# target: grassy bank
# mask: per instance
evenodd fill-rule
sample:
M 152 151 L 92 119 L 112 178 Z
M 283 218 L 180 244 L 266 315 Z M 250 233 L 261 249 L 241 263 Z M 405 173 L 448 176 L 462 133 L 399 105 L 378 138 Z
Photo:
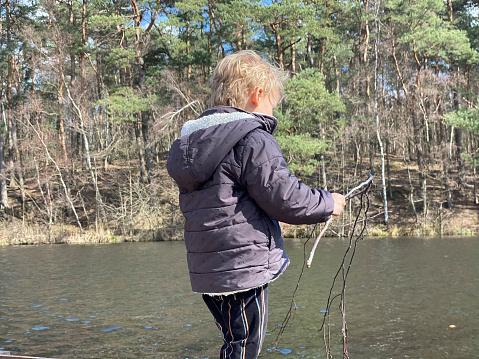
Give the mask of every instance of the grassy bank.
M 178 189 L 166 172 L 163 158 L 154 184 L 146 184 L 138 181 L 139 175 L 132 171 L 137 165 L 128 166 L 120 164 L 110 165 L 107 171 L 98 171 L 98 184 L 101 197 L 101 206 L 97 200 L 88 173 L 77 171 L 70 176 L 70 195 L 75 208 L 74 214 L 62 193 L 60 185 L 55 186 L 51 181 L 42 193 L 36 180 L 25 183 L 26 200 L 23 204 L 19 201 L 20 195 L 18 188 L 11 187 L 9 195 L 11 208 L 0 211 L 0 245 L 46 244 L 63 243 L 73 244 L 181 240 L 184 222 L 178 204 Z M 388 194 L 388 204 L 389 224 L 385 226 L 381 184 L 377 175 L 368 193 L 369 205 L 366 236 L 408 236 L 479 235 L 479 206 L 473 203 L 473 187 L 470 183 L 461 194 L 457 188 L 453 191 L 453 208 L 445 208 L 440 173 L 431 173 L 428 183 L 428 202 L 427 211 L 423 211 L 421 198 L 412 203 L 408 170 L 412 176 L 417 176 L 414 168 L 404 169 L 399 162 L 392 162 L 391 190 Z M 327 236 L 347 236 L 360 206 L 358 198 L 348 202 L 341 217 L 333 221 Z M 331 189 L 343 193 L 362 180 L 356 176 L 344 179 L 338 174 L 329 174 L 335 180 Z M 311 233 L 313 226 L 294 226 L 282 223 L 284 237 L 307 238 Z M 301 178 L 305 183 L 314 187 L 317 177 Z M 355 169 L 351 168 L 345 173 L 354 173 Z M 319 233 L 321 225 L 315 231 Z
M 0 222 L 0 246 L 11 245 L 65 244 L 88 244 L 134 242 L 182 240 L 182 233 L 181 222 L 177 223 L 174 227 L 170 227 L 158 224 L 156 228 L 135 228 L 131 232 L 123 233 L 116 228 L 106 228 L 102 226 L 85 228 L 81 229 L 73 225 L 60 225 L 56 224 L 48 225 L 39 223 L 35 224 L 28 223 L 16 218 L 10 218 L 9 220 Z M 366 236 L 372 237 L 435 236 L 445 235 L 450 236 L 461 236 L 478 235 L 479 227 L 477 218 L 478 214 L 478 209 L 459 208 L 443 213 L 442 226 L 438 218 L 440 214 L 436 213 L 436 221 L 432 220 L 428 223 L 415 223 L 412 218 L 396 218 L 394 223 L 387 227 L 383 224 L 380 215 L 368 221 Z M 284 237 L 297 238 L 305 238 L 318 235 L 323 226 L 309 226 L 303 225 L 297 226 L 281 223 Z M 348 213 L 344 212 L 344 217 L 333 220 L 327 236 L 349 236 L 350 223 L 348 219 Z
M 181 240 L 182 238 L 178 230 L 171 236 L 171 230 L 163 230 L 159 228 L 155 230 L 136 230 L 129 234 L 115 233 L 113 230 L 104 228 L 91 228 L 83 229 L 70 225 L 53 225 L 49 226 L 40 224 L 26 224 L 19 220 L 0 223 L 0 246 L 13 245 L 65 244 L 92 244 L 134 242 L 144 242 L 174 240 Z

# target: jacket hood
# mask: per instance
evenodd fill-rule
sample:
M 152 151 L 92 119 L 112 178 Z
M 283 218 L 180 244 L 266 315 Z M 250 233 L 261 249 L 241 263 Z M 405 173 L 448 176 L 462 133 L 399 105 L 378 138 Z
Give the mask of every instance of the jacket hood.
M 167 162 L 167 169 L 171 177 L 175 180 L 179 187 L 190 191 L 199 189 L 209 180 L 222 160 L 235 145 L 251 131 L 260 128 L 272 134 L 276 128 L 277 122 L 276 118 L 267 115 L 252 113 L 232 107 L 219 106 L 207 110 L 196 120 L 186 122 L 182 129 L 180 137 L 172 144 Z

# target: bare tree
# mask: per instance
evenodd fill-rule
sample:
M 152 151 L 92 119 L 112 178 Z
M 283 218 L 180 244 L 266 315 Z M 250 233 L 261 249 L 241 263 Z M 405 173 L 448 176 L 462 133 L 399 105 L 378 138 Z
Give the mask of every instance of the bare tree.
M 378 109 L 378 96 L 379 98 L 378 83 L 379 79 L 378 78 L 378 48 L 380 40 L 380 23 L 378 17 L 380 5 L 380 1 L 377 0 L 375 4 L 375 17 L 376 39 L 374 45 L 375 56 L 374 75 L 374 87 L 375 91 L 374 100 L 374 110 L 376 122 L 376 132 L 379 145 L 380 149 L 381 167 L 382 190 L 384 207 L 384 222 L 387 226 L 389 221 L 388 214 L 388 202 L 386 188 L 385 164 L 384 155 L 383 144 L 381 139 L 380 130 L 380 123 Z

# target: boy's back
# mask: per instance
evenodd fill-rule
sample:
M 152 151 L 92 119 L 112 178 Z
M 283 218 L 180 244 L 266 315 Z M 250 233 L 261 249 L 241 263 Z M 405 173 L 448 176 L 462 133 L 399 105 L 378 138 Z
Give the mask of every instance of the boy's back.
M 282 91 L 281 73 L 252 52 L 246 51 L 225 57 L 218 65 L 214 73 L 212 104 L 216 106 L 204 112 L 198 120 L 189 122 L 183 127 L 182 136 L 172 144 L 167 166 L 169 172 L 180 188 L 180 206 L 185 218 L 185 240 L 192 289 L 202 294 L 206 303 L 223 333 L 225 342 L 220 354 L 234 357 L 249 353 L 246 358 L 255 358 L 261 347 L 267 320 L 267 284 L 279 276 L 290 262 L 283 250 L 283 241 L 278 221 L 296 224 L 307 224 L 326 221 L 332 213 L 338 215 L 344 205 L 344 197 L 320 190 L 310 189 L 290 174 L 278 144 L 272 135 L 278 121 L 271 115 Z M 246 303 L 252 304 L 246 309 Z

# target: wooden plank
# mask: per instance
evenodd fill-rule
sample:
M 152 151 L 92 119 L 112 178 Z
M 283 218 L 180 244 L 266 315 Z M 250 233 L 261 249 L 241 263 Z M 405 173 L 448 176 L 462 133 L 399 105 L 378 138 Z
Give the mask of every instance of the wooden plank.
M 28 356 L 19 356 L 11 355 L 10 352 L 6 351 L 0 351 L 0 359 L 53 359 L 51 358 L 34 357 Z

